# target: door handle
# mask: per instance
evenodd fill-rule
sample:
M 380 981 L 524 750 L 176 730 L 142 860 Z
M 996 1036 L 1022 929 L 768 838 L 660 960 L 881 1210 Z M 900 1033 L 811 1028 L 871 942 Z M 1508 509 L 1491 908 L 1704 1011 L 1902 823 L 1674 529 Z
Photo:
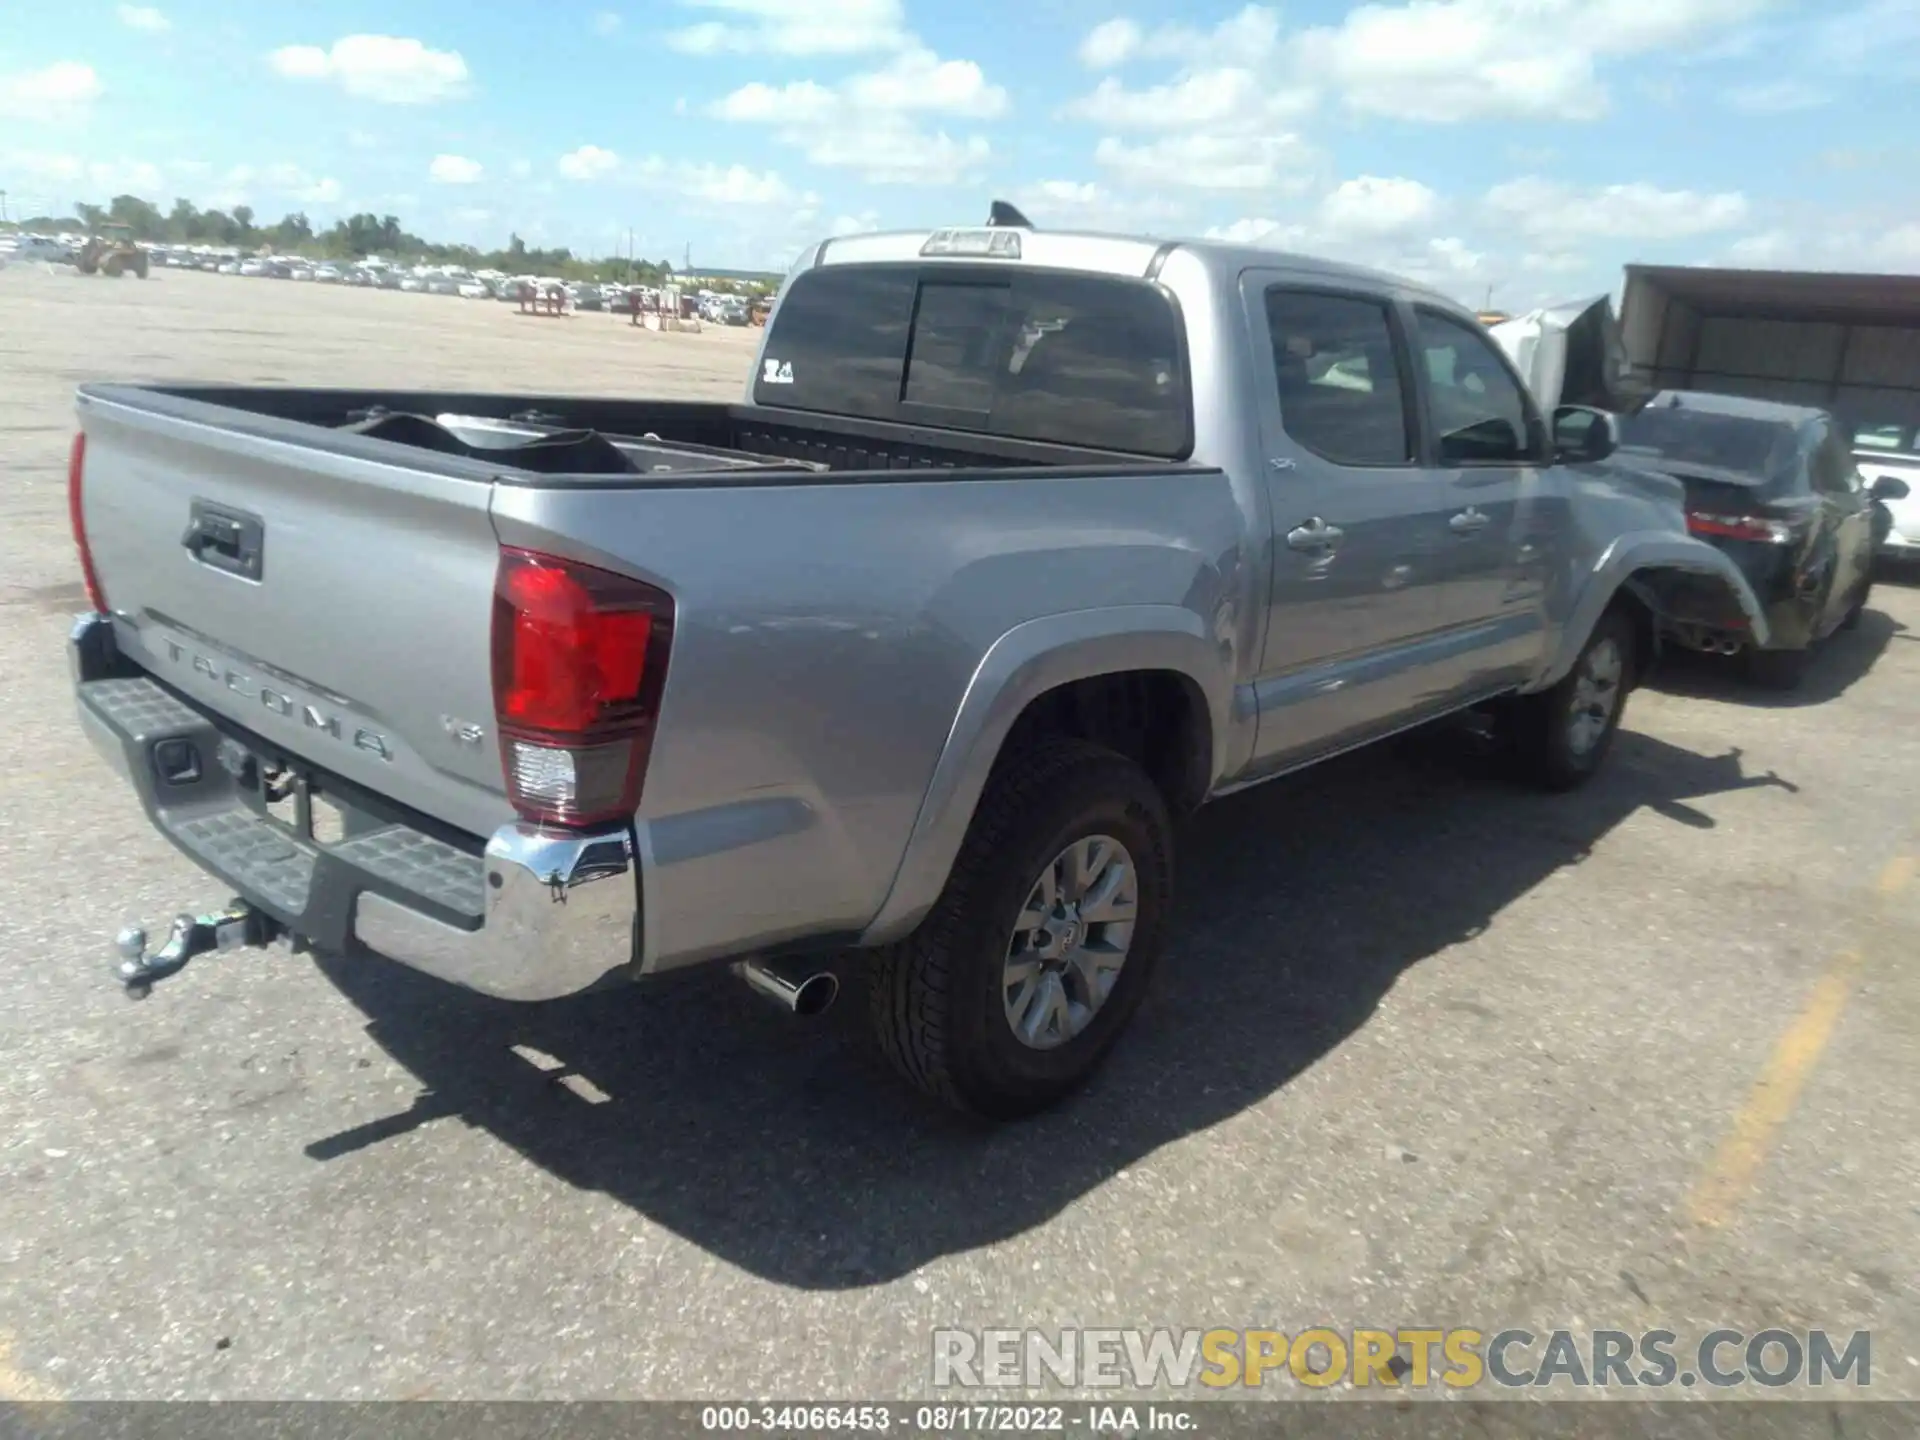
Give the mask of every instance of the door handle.
M 258 516 L 231 510 L 197 499 L 191 502 L 189 523 L 180 542 L 194 560 L 205 566 L 256 581 L 262 578 L 264 527 Z
M 1296 551 L 1309 552 L 1321 552 L 1336 548 L 1344 535 L 1344 531 L 1316 516 L 1289 531 L 1286 536 L 1287 545 Z
M 1464 536 L 1474 534 L 1485 528 L 1489 521 L 1487 515 L 1470 506 L 1467 510 L 1457 513 L 1450 517 L 1448 524 L 1453 533 Z

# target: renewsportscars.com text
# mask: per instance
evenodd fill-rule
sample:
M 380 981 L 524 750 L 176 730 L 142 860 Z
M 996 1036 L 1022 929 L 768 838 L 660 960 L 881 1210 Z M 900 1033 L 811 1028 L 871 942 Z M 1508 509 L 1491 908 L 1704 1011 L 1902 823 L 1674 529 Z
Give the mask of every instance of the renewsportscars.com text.
M 1666 1329 L 1646 1332 L 1452 1328 L 1352 1329 L 1314 1327 L 1291 1334 L 1275 1330 L 937 1330 L 933 1336 L 933 1383 L 937 1388 L 1208 1389 L 1258 1388 L 1270 1384 L 1404 1388 L 1693 1388 L 1871 1385 L 1871 1332 L 1716 1329 L 1689 1341 Z

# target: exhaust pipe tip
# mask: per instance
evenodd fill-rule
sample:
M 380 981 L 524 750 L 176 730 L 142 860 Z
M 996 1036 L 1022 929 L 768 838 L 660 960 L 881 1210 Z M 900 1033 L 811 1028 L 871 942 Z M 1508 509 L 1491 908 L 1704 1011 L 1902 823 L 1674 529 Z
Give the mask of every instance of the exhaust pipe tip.
M 733 971 L 749 988 L 796 1016 L 810 1018 L 823 1014 L 836 1002 L 840 989 L 840 981 L 832 972 L 773 961 L 752 960 L 735 963 Z

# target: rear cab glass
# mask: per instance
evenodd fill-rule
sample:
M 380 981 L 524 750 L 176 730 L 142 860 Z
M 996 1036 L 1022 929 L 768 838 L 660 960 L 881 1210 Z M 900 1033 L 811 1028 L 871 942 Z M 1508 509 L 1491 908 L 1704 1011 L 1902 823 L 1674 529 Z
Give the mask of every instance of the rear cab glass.
M 1153 282 L 1125 277 L 960 265 L 819 266 L 796 277 L 777 305 L 754 384 L 756 404 L 948 428 L 975 433 L 1172 460 L 1186 458 L 1192 448 L 1192 413 L 1182 316 L 1170 295 Z

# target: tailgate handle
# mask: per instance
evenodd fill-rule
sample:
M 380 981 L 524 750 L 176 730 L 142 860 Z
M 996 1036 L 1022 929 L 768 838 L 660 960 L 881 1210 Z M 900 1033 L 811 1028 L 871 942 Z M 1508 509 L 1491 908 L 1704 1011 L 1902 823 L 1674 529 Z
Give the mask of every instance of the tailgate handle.
M 198 563 L 253 581 L 261 580 L 263 571 L 264 523 L 259 517 L 196 499 L 192 502 L 189 523 L 181 543 Z

